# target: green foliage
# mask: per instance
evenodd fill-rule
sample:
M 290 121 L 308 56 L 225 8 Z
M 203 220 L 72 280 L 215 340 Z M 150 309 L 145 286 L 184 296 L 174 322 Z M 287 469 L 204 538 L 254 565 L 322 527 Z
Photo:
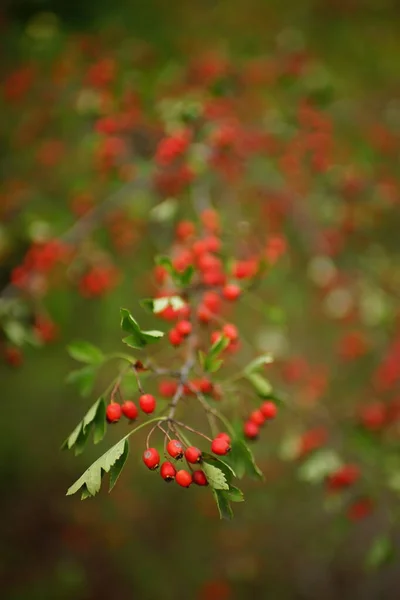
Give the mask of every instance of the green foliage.
M 213 489 L 212 492 L 214 496 L 219 512 L 221 519 L 231 520 L 233 517 L 233 512 L 229 500 L 229 496 L 227 491 L 217 489 Z
M 222 470 L 208 463 L 204 462 L 203 467 L 204 472 L 207 478 L 209 484 L 213 489 L 222 490 L 228 490 L 229 488 L 226 478 Z
M 374 540 L 367 553 L 365 560 L 365 566 L 369 569 L 373 570 L 378 568 L 390 562 L 394 559 L 395 554 L 395 550 L 393 545 L 388 535 L 381 535 Z
M 123 438 L 92 464 L 74 484 L 67 490 L 67 495 L 72 495 L 82 489 L 81 499 L 86 499 L 87 497 L 96 495 L 100 490 L 103 473 L 110 473 L 109 488 L 109 492 L 114 487 L 126 461 L 129 451 L 129 443 L 127 439 Z
M 96 365 L 101 364 L 104 360 L 104 356 L 100 349 L 88 342 L 84 341 L 77 341 L 68 345 L 67 350 L 71 357 L 80 362 Z
M 76 384 L 78 388 L 79 393 L 84 397 L 89 396 L 94 386 L 97 374 L 97 367 L 89 366 L 82 367 L 83 368 L 71 371 L 66 378 L 66 382 L 69 383 Z
M 255 390 L 259 397 L 264 398 L 264 399 L 269 398 L 273 390 L 272 386 L 269 381 L 260 374 L 256 372 L 248 372 L 244 374 L 246 378 L 251 384 Z
M 75 449 L 75 454 L 80 454 L 83 450 L 85 444 L 91 431 L 93 430 L 93 439 L 95 444 L 99 443 L 104 437 L 106 430 L 106 408 L 104 398 L 101 397 L 94 403 L 81 421 L 62 445 L 62 449 Z
M 190 283 L 194 274 L 194 266 L 190 265 L 181 273 L 175 269 L 170 258 L 166 256 L 160 256 L 155 258 L 156 264 L 163 267 L 169 274 L 176 285 L 182 287 L 188 286 Z
M 232 440 L 232 447 L 228 459 L 238 478 L 242 478 L 246 475 L 254 479 L 263 481 L 264 477 L 260 469 L 256 464 L 254 457 L 250 449 L 243 439 L 236 438 Z
M 160 298 L 152 299 L 146 299 L 142 300 L 140 304 L 145 308 L 156 314 L 163 312 L 168 306 L 172 307 L 174 311 L 177 311 L 185 306 L 185 302 L 180 297 L 175 295 L 175 296 L 164 297 Z
M 245 367 L 244 372 L 247 375 L 251 374 L 260 369 L 267 364 L 268 364 L 272 363 L 274 359 L 272 354 L 270 353 L 266 353 L 258 357 L 253 360 Z
M 199 360 L 202 367 L 205 372 L 213 373 L 219 370 L 223 363 L 222 359 L 218 359 L 218 357 L 221 353 L 229 344 L 229 340 L 226 336 L 222 335 L 219 339 L 214 342 L 207 354 L 199 350 Z
M 142 331 L 138 323 L 133 317 L 128 309 L 122 308 L 120 309 L 121 319 L 121 329 L 130 335 L 124 338 L 123 337 L 123 342 L 133 349 L 143 349 L 147 344 L 157 342 L 160 338 L 164 336 L 164 333 L 158 330 Z
M 342 466 L 342 462 L 339 456 L 335 451 L 328 449 L 320 449 L 307 458 L 298 469 L 298 475 L 299 479 L 312 483 L 319 483 L 325 479 L 330 474 L 338 469 Z

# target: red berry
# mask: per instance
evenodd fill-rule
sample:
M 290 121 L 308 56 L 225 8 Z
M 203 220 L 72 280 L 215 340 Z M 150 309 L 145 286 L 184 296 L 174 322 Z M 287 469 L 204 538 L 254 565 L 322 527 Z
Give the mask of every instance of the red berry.
M 266 419 L 262 411 L 259 409 L 260 410 L 255 410 L 250 414 L 249 421 L 250 421 L 259 426 L 263 425 Z
M 259 426 L 252 421 L 246 421 L 244 424 L 243 430 L 245 437 L 251 440 L 254 440 L 258 438 L 259 434 Z
M 211 449 L 214 454 L 221 455 L 225 455 L 230 451 L 231 447 L 229 442 L 225 439 L 220 437 L 216 437 L 212 442 L 211 447 Z
M 175 476 L 176 482 L 180 486 L 188 488 L 191 485 L 192 481 L 192 476 L 188 471 L 184 470 L 181 470 L 176 473 L 176 478 Z
M 179 240 L 184 241 L 188 238 L 194 235 L 195 231 L 195 227 L 193 223 L 190 221 L 181 221 L 177 224 L 176 231 L 176 235 Z
M 213 388 L 213 383 L 207 379 L 203 378 L 198 381 L 198 389 L 204 394 L 208 394 L 212 392 Z
M 151 470 L 154 470 L 158 468 L 160 460 L 160 456 L 158 452 L 155 448 L 148 448 L 143 454 L 143 461 L 146 466 Z
M 106 418 L 109 423 L 115 423 L 120 420 L 122 414 L 122 410 L 120 405 L 117 403 L 113 402 L 107 406 L 106 411 Z
M 121 407 L 123 415 L 128 419 L 132 421 L 136 419 L 138 415 L 138 410 L 135 404 L 131 401 L 125 401 Z
M 184 337 L 189 336 L 192 330 L 192 324 L 189 322 L 191 321 L 183 320 L 177 323 L 175 328 L 179 335 Z
M 174 346 L 178 346 L 182 343 L 183 339 L 182 335 L 180 334 L 176 328 L 170 330 L 168 335 L 170 343 Z
M 169 482 L 175 479 L 176 471 L 175 467 L 174 466 L 171 462 L 167 461 L 165 461 L 161 466 L 160 473 L 161 477 L 166 481 Z
M 215 437 L 219 439 L 223 439 L 230 445 L 231 443 L 231 439 L 229 435 L 225 432 L 221 432 Z
M 20 349 L 15 347 L 7 347 L 4 351 L 4 359 L 7 364 L 13 367 L 18 367 L 22 364 L 23 360 L 23 355 Z
M 183 456 L 184 452 L 182 444 L 179 440 L 170 440 L 167 445 L 166 449 L 170 456 L 176 459 L 181 459 Z
M 235 342 L 238 338 L 238 331 L 235 325 L 231 324 L 227 324 L 223 327 L 222 331 L 225 336 L 230 340 Z
M 260 410 L 261 412 L 265 418 L 265 420 L 270 420 L 276 417 L 277 413 L 277 405 L 270 401 L 266 401 L 261 405 Z
M 202 453 L 200 449 L 191 446 L 186 449 L 185 453 L 185 457 L 188 462 L 194 464 L 200 462 L 202 458 Z
M 221 339 L 222 335 L 221 331 L 217 330 L 211 333 L 210 340 L 212 345 L 219 341 Z
M 176 392 L 177 388 L 178 385 L 176 381 L 172 381 L 164 380 L 160 382 L 159 387 L 159 392 L 162 396 L 167 397 L 173 397 Z
M 144 394 L 140 396 L 139 401 L 140 408 L 147 414 L 149 414 L 153 413 L 156 407 L 156 401 L 154 397 L 150 394 Z
M 202 300 L 202 304 L 213 313 L 217 313 L 220 311 L 221 307 L 221 300 L 220 296 L 217 292 L 213 291 L 207 291 L 203 296 Z
M 241 293 L 241 289 L 238 285 L 234 284 L 228 284 L 223 288 L 222 293 L 223 297 L 227 300 L 232 301 L 236 300 L 240 295 Z
M 213 316 L 211 311 L 204 305 L 199 305 L 198 309 L 197 310 L 197 319 L 202 323 L 206 324 L 210 322 L 212 320 Z
M 208 482 L 206 476 L 202 470 L 197 470 L 193 472 L 192 477 L 193 483 L 200 486 L 204 486 L 208 485 Z

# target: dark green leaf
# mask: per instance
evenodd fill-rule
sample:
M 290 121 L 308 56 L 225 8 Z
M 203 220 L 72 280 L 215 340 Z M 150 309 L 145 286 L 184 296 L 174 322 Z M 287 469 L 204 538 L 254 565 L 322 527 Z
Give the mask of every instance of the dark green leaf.
M 224 474 L 222 470 L 208 463 L 204 462 L 203 465 L 203 469 L 206 476 L 209 484 L 213 489 L 224 490 L 228 490 L 229 486 L 227 482 Z
M 184 271 L 183 273 L 179 275 L 180 285 L 185 286 L 189 285 L 193 277 L 195 270 L 193 266 L 189 265 Z
M 129 454 L 129 444 L 126 439 L 123 452 L 121 455 L 111 467 L 110 471 L 109 486 L 109 493 L 113 489 L 121 473 Z
M 121 457 L 127 454 L 129 445 L 127 438 L 123 438 L 93 463 L 73 485 L 68 490 L 66 495 L 72 495 L 79 491 L 85 485 L 88 495 L 93 496 L 100 490 L 103 471 L 108 473 Z M 110 480 L 110 484 L 114 485 L 121 471 L 126 459 L 126 458 L 116 468 L 114 473 L 112 483 Z M 86 491 L 82 493 L 87 497 Z
M 220 516 L 221 519 L 225 519 L 229 520 L 233 518 L 233 512 L 228 498 L 226 492 L 222 490 L 212 489 L 212 492 L 216 501 Z
M 87 441 L 89 436 L 89 430 L 84 430 L 82 426 L 78 436 L 78 437 L 74 445 L 74 450 L 75 456 L 77 456 L 81 454 L 84 450 Z
M 140 327 L 129 311 L 126 309 L 122 308 L 120 309 L 121 315 L 121 328 L 130 335 L 123 339 L 123 342 L 129 346 L 136 349 L 143 349 L 148 343 L 152 343 L 163 337 L 164 333 L 156 330 L 152 331 L 142 331 Z
M 228 499 L 232 502 L 240 502 L 244 501 L 244 496 L 242 491 L 238 488 L 230 485 L 228 491 L 226 491 L 226 495 Z
M 237 475 L 237 477 L 242 478 L 245 474 L 255 479 L 264 480 L 264 477 L 261 471 L 256 464 L 254 457 L 250 449 L 244 441 L 238 438 L 232 441 L 232 447 L 229 458 L 232 465 Z
M 93 440 L 95 445 L 103 439 L 106 432 L 107 423 L 106 418 L 106 406 L 103 398 L 99 404 L 94 422 Z
M 394 548 L 391 541 L 387 535 L 383 535 L 376 538 L 369 549 L 365 560 L 365 564 L 367 568 L 371 569 L 375 569 L 386 564 L 391 561 L 394 557 Z
M 84 341 L 77 341 L 67 346 L 67 350 L 71 357 L 80 362 L 91 364 L 100 364 L 104 361 L 104 356 L 100 349 L 88 342 Z

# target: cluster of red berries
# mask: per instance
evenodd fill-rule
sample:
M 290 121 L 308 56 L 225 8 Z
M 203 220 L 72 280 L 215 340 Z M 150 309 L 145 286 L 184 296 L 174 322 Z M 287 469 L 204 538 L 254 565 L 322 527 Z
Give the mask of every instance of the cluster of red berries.
M 109 291 L 114 288 L 118 281 L 118 271 L 114 266 L 104 265 L 98 265 L 90 268 L 81 278 L 79 282 L 79 290 L 82 296 L 91 298 L 102 296 Z
M 272 420 L 276 417 L 277 413 L 277 407 L 275 403 L 271 401 L 264 401 L 261 405 L 259 409 L 252 411 L 249 417 L 245 422 L 243 427 L 243 431 L 246 438 L 250 440 L 255 440 L 259 437 L 260 431 L 260 427 L 262 427 L 266 421 Z
M 133 401 L 127 400 L 122 405 L 113 401 L 106 407 L 106 418 L 109 423 L 117 423 L 123 415 L 130 421 L 134 421 L 138 416 L 139 412 L 137 407 Z M 139 405 L 141 409 L 145 414 L 152 414 L 156 408 L 156 400 L 152 394 L 142 394 L 139 398 Z
M 208 485 L 207 477 L 202 469 L 193 470 L 193 465 L 201 464 L 203 457 L 202 451 L 198 448 L 193 446 L 189 446 L 185 449 L 183 444 L 178 439 L 170 439 L 166 446 L 166 451 L 170 457 L 176 461 L 185 459 L 191 470 L 181 469 L 177 469 L 173 463 L 169 460 L 162 462 L 160 469 L 160 474 L 163 479 L 168 482 L 175 480 L 178 485 L 188 488 L 193 483 L 200 486 L 204 486 Z M 231 439 L 226 433 L 222 432 L 211 441 L 211 450 L 214 454 L 222 456 L 227 454 L 231 448 Z M 152 447 L 146 449 L 143 455 L 143 463 L 151 470 L 156 470 L 160 465 L 160 455 L 157 449 Z
M 26 254 L 22 264 L 14 268 L 11 275 L 11 281 L 14 286 L 24 289 L 29 285 L 32 273 L 39 273 L 44 274 L 50 272 L 57 263 L 65 261 L 70 256 L 70 249 L 64 244 L 57 240 L 51 240 L 44 243 L 34 243 L 30 248 Z

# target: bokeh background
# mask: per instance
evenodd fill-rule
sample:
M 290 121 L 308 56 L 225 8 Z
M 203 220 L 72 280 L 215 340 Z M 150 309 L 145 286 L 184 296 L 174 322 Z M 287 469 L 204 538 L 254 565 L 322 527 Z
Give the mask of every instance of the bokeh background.
M 90 445 L 78 460 L 58 448 L 81 417 L 88 405 L 64 379 L 74 366 L 64 347 L 75 338 L 87 339 L 109 351 L 120 347 L 118 312 L 121 305 L 137 306 L 137 298 L 148 295 L 153 253 L 167 250 L 172 237 L 172 224 L 148 229 L 147 219 L 155 200 L 145 195 L 133 199 L 130 208 L 134 238 L 115 260 L 123 276 L 115 291 L 94 301 L 62 288 L 52 290 L 45 299 L 46 310 L 61 329 L 56 341 L 41 348 L 24 347 L 24 362 L 17 370 L 0 364 L 3 405 L 0 439 L 1 479 L 1 596 L 7 600 L 96 599 L 114 598 L 227 600 L 257 597 L 274 600 L 394 600 L 400 594 L 399 560 L 375 569 L 365 569 L 365 550 L 380 533 L 389 531 L 394 550 L 399 541 L 395 525 L 396 501 L 383 484 L 381 446 L 368 438 L 365 468 L 372 479 L 377 510 L 372 518 L 350 524 L 339 510 L 328 510 L 323 488 L 302 479 L 282 448 L 308 427 L 325 424 L 324 409 L 345 430 L 345 418 L 358 402 L 377 399 L 370 378 L 389 346 L 396 327 L 399 280 L 399 187 L 400 81 L 397 68 L 400 54 L 400 5 L 394 0 L 311 0 L 288 2 L 254 0 L 106 1 L 99 2 L 11 0 L 4 6 L 1 21 L 2 71 L 6 87 L 1 99 L 0 278 L 5 288 L 12 270 L 21 260 L 31 239 L 49 232 L 57 236 L 70 227 L 77 216 L 69 208 L 74 197 L 89 189 L 99 203 L 122 184 L 118 179 L 101 179 L 91 166 L 93 118 L 84 111 L 82 74 L 90 63 L 110 54 L 121 67 L 120 86 L 133 86 L 150 116 L 154 111 L 158 87 L 171 80 L 194 57 L 210 51 L 235 62 L 306 52 L 322 64 L 309 85 L 320 94 L 323 107 L 338 117 L 337 135 L 346 145 L 342 161 L 347 175 L 375 181 L 356 200 L 356 227 L 337 263 L 343 278 L 334 297 L 314 288 L 319 273 L 331 272 L 336 259 L 314 262 L 321 252 L 313 244 L 314 236 L 337 228 L 343 211 L 342 197 L 317 180 L 306 202 L 313 221 L 288 218 L 287 236 L 294 250 L 290 257 L 284 257 L 252 301 L 236 309 L 235 320 L 257 350 L 273 350 L 279 362 L 270 372 L 271 380 L 301 407 L 300 411 L 289 411 L 255 450 L 267 483 L 245 482 L 246 503 L 235 505 L 235 521 L 221 522 L 209 495 L 164 486 L 140 465 L 141 439 L 134 440 L 129 463 L 113 493 L 82 502 L 76 497 L 65 497 L 65 490 L 101 451 Z M 356 325 L 374 350 L 349 366 L 336 348 L 354 325 L 345 319 L 355 280 L 363 317 Z M 286 112 L 298 98 L 297 88 L 273 84 L 262 99 L 272 110 Z M 305 357 L 311 376 L 307 381 L 282 377 L 282 369 L 292 357 Z M 32 68 L 33 86 L 20 98 L 10 79 L 12 72 Z M 249 193 L 241 205 L 242 219 L 254 223 L 253 197 Z M 116 250 L 101 227 L 96 234 L 107 249 Z M 268 186 L 270 173 L 261 169 L 257 178 Z M 102 449 L 120 437 L 121 430 L 112 432 Z M 107 384 L 109 373 L 103 373 L 97 392 Z M 249 112 L 253 111 L 251 83 L 249 83 Z M 150 161 L 144 148 L 140 164 Z M 52 116 L 46 122 L 46 101 Z M 179 206 L 178 215 L 185 215 L 185 207 Z M 262 223 L 253 228 L 262 234 Z M 221 211 L 229 214 L 229 203 Z

